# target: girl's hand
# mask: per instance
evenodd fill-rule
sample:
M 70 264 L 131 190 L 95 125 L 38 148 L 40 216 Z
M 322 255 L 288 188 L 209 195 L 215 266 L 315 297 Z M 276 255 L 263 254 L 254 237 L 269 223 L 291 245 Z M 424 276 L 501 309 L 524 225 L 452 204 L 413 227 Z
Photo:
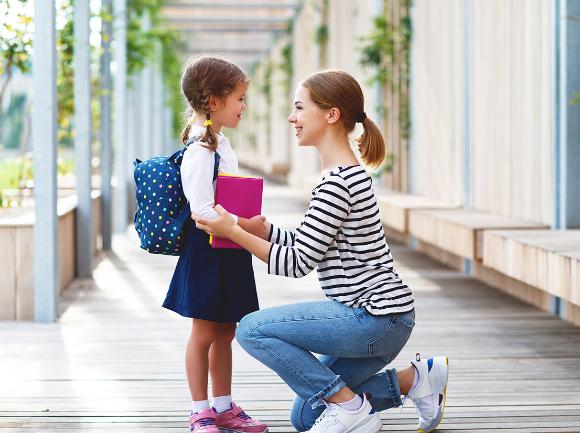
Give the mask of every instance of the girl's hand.
M 235 218 L 224 209 L 221 205 L 218 205 L 213 208 L 219 213 L 219 217 L 214 219 L 206 219 L 199 217 L 193 213 L 191 215 L 192 219 L 196 222 L 196 227 L 204 231 L 209 234 L 219 237 L 226 238 L 231 238 L 237 226 L 235 222 Z
M 258 215 L 244 221 L 245 220 L 240 219 L 238 224 L 246 231 L 262 239 L 267 240 L 270 234 L 271 227 L 271 223 L 267 221 L 265 216 L 261 215 Z

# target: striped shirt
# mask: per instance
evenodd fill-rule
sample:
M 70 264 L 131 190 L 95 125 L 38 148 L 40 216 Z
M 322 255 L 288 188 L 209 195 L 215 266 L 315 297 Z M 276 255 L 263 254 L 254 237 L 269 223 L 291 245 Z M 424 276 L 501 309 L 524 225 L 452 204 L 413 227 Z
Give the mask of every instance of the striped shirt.
M 297 278 L 303 277 L 317 267 L 319 280 L 326 297 L 352 307 L 364 307 L 371 315 L 383 315 L 410 311 L 415 307 L 412 292 L 395 271 L 393 259 L 386 241 L 380 217 L 378 204 L 372 188 L 371 179 L 361 165 L 337 168 L 329 172 L 313 190 L 309 207 L 300 226 L 293 232 L 272 226 L 268 241 L 272 242 L 268 260 L 268 273 Z

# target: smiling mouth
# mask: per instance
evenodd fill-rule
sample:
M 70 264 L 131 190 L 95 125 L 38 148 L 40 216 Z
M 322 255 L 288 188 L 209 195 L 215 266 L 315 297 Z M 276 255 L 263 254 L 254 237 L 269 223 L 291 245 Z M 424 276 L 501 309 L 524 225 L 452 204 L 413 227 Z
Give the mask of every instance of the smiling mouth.
M 301 127 L 297 127 L 295 128 L 296 132 L 296 136 L 297 135 L 303 131 L 303 128 Z

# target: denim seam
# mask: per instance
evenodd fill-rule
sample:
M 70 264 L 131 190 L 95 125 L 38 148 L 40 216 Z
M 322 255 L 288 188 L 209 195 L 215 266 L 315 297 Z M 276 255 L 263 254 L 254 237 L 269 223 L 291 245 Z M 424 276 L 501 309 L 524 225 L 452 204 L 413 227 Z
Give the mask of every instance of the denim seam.
M 317 317 L 299 318 L 279 320 L 280 319 L 261 322 L 253 328 L 252 332 L 258 328 L 264 325 L 276 324 L 281 323 L 285 323 L 303 321 L 320 320 L 324 319 L 325 320 L 332 320 L 349 318 L 357 315 L 350 314 L 348 315 L 328 317 Z
M 313 409 L 324 404 L 323 402 L 323 398 L 334 394 L 339 390 L 346 385 L 340 376 L 336 376 L 334 380 L 313 396 L 306 401 L 310 404 Z
M 390 333 L 390 332 L 393 327 L 393 319 L 389 320 L 389 324 L 386 329 L 381 335 L 370 342 L 368 346 L 368 355 L 374 355 L 376 342 L 377 343 L 378 342 Z
M 296 370 L 293 365 L 288 362 L 284 357 L 282 357 L 275 352 L 271 351 L 268 347 L 264 345 L 259 342 L 256 335 L 256 331 L 261 324 L 252 329 L 250 334 L 250 338 L 264 351 L 280 361 L 303 380 L 308 386 L 312 387 L 313 385 L 307 378 L 303 376 L 302 372 Z

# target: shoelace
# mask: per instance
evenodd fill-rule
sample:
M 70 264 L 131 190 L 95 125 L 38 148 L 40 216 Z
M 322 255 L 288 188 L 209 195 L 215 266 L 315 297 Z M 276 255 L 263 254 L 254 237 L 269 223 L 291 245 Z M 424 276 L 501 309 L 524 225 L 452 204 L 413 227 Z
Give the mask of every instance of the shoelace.
M 197 423 L 202 427 L 209 426 L 216 426 L 215 419 L 208 417 L 206 418 L 200 418 L 200 419 L 195 421 L 194 424 Z
M 331 408 L 327 406 L 327 407 L 315 422 L 312 428 L 312 429 L 319 428 L 323 428 L 331 422 L 336 420 L 336 415 L 329 409 Z
M 237 415 L 239 417 L 243 420 L 251 420 L 251 417 L 247 415 L 244 411 L 242 411 Z

